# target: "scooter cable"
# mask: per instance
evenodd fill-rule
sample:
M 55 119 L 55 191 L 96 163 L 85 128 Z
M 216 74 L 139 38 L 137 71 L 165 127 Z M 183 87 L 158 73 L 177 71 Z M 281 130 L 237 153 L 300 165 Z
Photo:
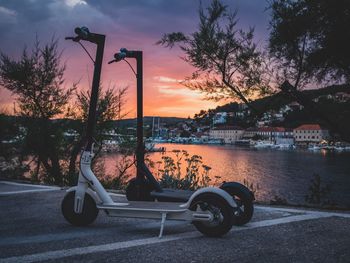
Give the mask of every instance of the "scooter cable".
M 137 75 L 137 74 L 133 67 L 131 65 L 127 60 L 123 59 L 129 66 L 135 75 L 136 77 Z
M 88 55 L 94 64 L 95 64 L 95 61 L 94 60 L 88 51 L 83 44 L 79 41 L 78 42 L 84 50 Z

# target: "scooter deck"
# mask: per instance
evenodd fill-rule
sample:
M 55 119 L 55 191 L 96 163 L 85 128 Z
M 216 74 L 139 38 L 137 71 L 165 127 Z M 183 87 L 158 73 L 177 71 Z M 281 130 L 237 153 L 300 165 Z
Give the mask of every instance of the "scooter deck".
M 128 201 L 126 202 L 116 203 L 112 205 L 100 205 L 96 206 L 100 209 L 122 210 L 126 211 L 127 210 L 147 211 L 158 212 L 163 213 L 161 212 L 170 213 L 183 212 L 187 210 L 188 209 L 184 207 L 180 207 L 185 203 L 165 202 L 157 202 L 135 201 Z
M 104 210 L 109 216 L 122 217 L 138 218 L 153 219 L 161 219 L 159 238 L 161 238 L 163 233 L 164 226 L 166 219 L 172 220 L 191 221 L 195 220 L 198 221 L 208 221 L 212 219 L 212 215 L 207 211 L 191 211 L 186 207 L 181 205 L 185 203 L 163 202 L 155 202 L 135 201 L 126 202 L 116 203 L 109 205 L 97 205 L 98 209 Z
M 193 193 L 193 191 L 187 190 L 182 190 L 172 189 L 164 188 L 166 189 L 162 189 L 162 192 L 158 192 L 154 191 L 151 192 L 151 196 L 157 199 L 158 201 L 163 202 L 186 202 L 189 200 Z

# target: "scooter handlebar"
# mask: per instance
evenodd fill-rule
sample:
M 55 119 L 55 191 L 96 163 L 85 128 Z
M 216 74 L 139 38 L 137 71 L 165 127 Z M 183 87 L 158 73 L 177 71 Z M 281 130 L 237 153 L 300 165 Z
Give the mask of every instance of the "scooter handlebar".
M 72 37 L 67 37 L 64 39 L 69 40 L 74 40 L 72 41 L 77 42 L 81 40 L 90 40 L 90 39 L 92 36 L 88 28 L 86 27 L 76 27 L 74 31 L 77 35 L 78 36 Z

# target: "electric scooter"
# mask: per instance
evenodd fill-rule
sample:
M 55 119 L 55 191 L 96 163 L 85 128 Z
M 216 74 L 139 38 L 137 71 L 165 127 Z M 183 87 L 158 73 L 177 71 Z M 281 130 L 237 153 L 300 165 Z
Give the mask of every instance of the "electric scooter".
M 85 226 L 94 222 L 100 210 L 104 211 L 109 216 L 152 219 L 161 219 L 159 236 L 161 239 L 163 232 L 164 226 L 166 219 L 171 220 L 179 220 L 192 222 L 195 227 L 202 233 L 207 236 L 221 236 L 227 233 L 232 227 L 234 220 L 234 211 L 238 207 L 234 198 L 227 192 L 222 189 L 213 187 L 207 187 L 193 192 L 186 201 L 164 202 L 137 201 L 115 202 L 104 188 L 96 177 L 91 169 L 91 164 L 94 154 L 94 143 L 93 134 L 96 118 L 96 108 L 97 104 L 105 38 L 105 36 L 100 34 L 92 33 L 85 27 L 75 29 L 76 36 L 67 38 L 82 45 L 80 41 L 88 41 L 97 45 L 96 56 L 94 63 L 94 73 L 89 107 L 89 111 L 84 140 L 85 146 L 80 157 L 80 168 L 77 186 L 69 188 L 62 202 L 61 207 L 63 215 L 68 222 L 77 226 Z M 138 133 L 138 142 L 142 142 L 139 135 L 143 135 Z M 138 121 L 139 119 L 139 113 L 143 113 L 138 111 Z M 138 145 L 138 151 L 142 147 Z M 134 184 L 137 188 L 140 185 Z M 141 164 L 140 160 L 137 164 Z
M 143 140 L 143 64 L 143 55 L 142 51 L 130 51 L 125 48 L 121 48 L 119 52 L 114 55 L 114 59 L 108 62 L 109 64 L 121 61 L 126 61 L 136 76 L 137 82 L 137 136 L 136 159 L 136 177 L 130 180 L 126 189 L 126 196 L 129 201 L 149 201 L 170 202 L 188 202 L 195 191 L 172 189 L 162 188 L 159 183 L 152 174 L 145 163 L 145 148 Z M 253 215 L 254 207 L 253 205 L 254 197 L 253 193 L 245 186 L 237 182 L 225 182 L 219 187 L 228 193 L 238 206 L 233 209 L 234 213 L 233 225 L 243 225 L 250 221 Z M 136 59 L 136 72 L 132 67 L 130 63 L 125 59 L 130 58 Z

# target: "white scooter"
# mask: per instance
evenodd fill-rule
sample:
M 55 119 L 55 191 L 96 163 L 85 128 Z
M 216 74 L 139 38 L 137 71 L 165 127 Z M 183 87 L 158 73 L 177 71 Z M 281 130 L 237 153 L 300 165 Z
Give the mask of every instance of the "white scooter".
M 165 220 L 179 220 L 192 222 L 197 229 L 205 235 L 215 237 L 224 235 L 230 230 L 234 222 L 234 215 L 238 207 L 236 201 L 228 192 L 216 187 L 208 187 L 192 192 L 185 202 L 166 202 L 157 202 L 157 194 L 152 201 L 131 201 L 127 200 L 120 202 L 114 202 L 109 194 L 104 188 L 96 177 L 91 169 L 91 163 L 94 155 L 93 148 L 94 142 L 93 133 L 96 117 L 96 107 L 97 103 L 104 46 L 105 36 L 100 34 L 92 33 L 85 27 L 75 28 L 76 37 L 71 37 L 65 38 L 78 42 L 82 40 L 91 42 L 97 45 L 96 58 L 94 62 L 94 73 L 85 140 L 86 144 L 80 158 L 80 170 L 77 186 L 68 189 L 61 206 L 63 215 L 68 222 L 77 226 L 85 226 L 91 224 L 97 217 L 99 210 L 103 210 L 108 216 L 137 218 L 154 219 L 161 219 L 159 236 L 161 239 L 163 232 Z M 141 152 L 142 150 L 142 129 L 138 130 L 138 151 L 140 159 L 137 162 L 138 167 L 144 165 Z M 142 108 L 138 113 L 138 123 L 142 118 Z M 138 94 L 138 104 L 142 104 L 142 92 L 140 97 Z M 161 191 L 159 191 L 158 199 L 161 200 Z M 135 183 L 134 190 L 138 187 Z M 138 178 L 142 176 L 140 171 Z M 139 122 L 138 127 L 142 127 Z

